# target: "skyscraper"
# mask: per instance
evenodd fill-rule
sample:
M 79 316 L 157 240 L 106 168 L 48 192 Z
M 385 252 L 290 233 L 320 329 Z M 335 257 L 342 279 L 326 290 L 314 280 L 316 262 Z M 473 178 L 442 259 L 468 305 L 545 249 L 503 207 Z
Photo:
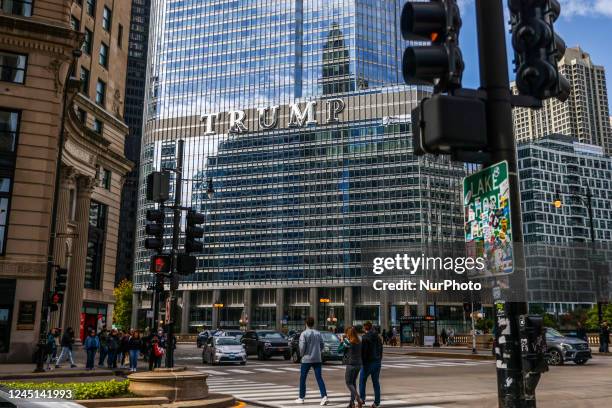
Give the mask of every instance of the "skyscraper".
M 144 317 L 151 304 L 149 261 L 151 253 L 143 248 L 145 210 L 154 206 L 144 198 L 144 179 L 150 171 L 175 167 L 175 140 L 185 138 L 186 154 L 182 202 L 206 215 L 203 253 L 198 255 L 198 271 L 180 282 L 183 333 L 203 327 L 299 327 L 307 315 L 315 316 L 319 325 L 344 325 L 371 319 L 385 326 L 398 321 L 397 308 L 418 307 L 407 294 L 394 299 L 383 298 L 371 288 L 362 287 L 362 252 L 367 246 L 462 237 L 459 184 L 465 168 L 440 157 L 416 158 L 411 151 L 410 111 L 427 92 L 400 84 L 398 20 L 402 1 L 390 1 L 173 1 L 153 0 L 152 5 L 145 126 L 141 156 L 137 240 L 135 258 L 135 320 Z M 216 195 L 207 198 L 207 179 L 212 179 Z
M 561 102 L 554 98 L 546 100 L 542 109 L 515 108 L 513 112 L 515 136 L 518 142 L 542 137 L 552 134 L 563 134 L 577 138 L 580 142 L 602 146 L 606 155 L 612 155 L 612 129 L 610 123 L 606 81 L 604 67 L 593 62 L 589 54 L 578 47 L 567 49 L 565 54 L 559 63 L 559 70 L 569 81 L 571 88 L 570 98 L 565 102 Z M 516 92 L 516 88 L 513 84 L 513 91 Z
M 116 279 L 131 278 L 133 273 L 133 259 L 136 230 L 136 209 L 134 205 L 138 200 L 138 182 L 140 149 L 142 134 L 143 112 L 146 72 L 147 48 L 150 7 L 150 0 L 132 0 L 130 24 L 128 42 L 128 61 L 127 66 L 124 115 L 126 123 L 129 127 L 129 133 L 125 140 L 125 156 L 135 164 L 133 170 L 126 175 L 122 191 L 120 216 L 119 239 L 121 243 L 118 250 Z

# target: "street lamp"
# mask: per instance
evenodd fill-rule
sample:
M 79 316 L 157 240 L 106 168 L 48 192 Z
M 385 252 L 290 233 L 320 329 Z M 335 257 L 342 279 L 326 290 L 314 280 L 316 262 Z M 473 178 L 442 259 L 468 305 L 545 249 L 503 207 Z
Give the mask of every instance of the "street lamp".
M 326 316 L 327 316 L 326 311 L 326 305 L 331 302 L 331 299 L 327 297 L 323 297 L 319 299 L 319 302 L 323 304 L 323 310 L 324 320 Z M 317 319 L 318 321 L 318 318 Z
M 583 205 L 587 206 L 587 209 L 589 220 L 590 237 L 591 241 L 592 249 L 594 249 L 595 243 L 595 236 L 593 216 L 592 201 L 592 193 L 587 181 L 586 188 L 586 194 L 571 194 L 570 197 L 579 199 Z M 553 200 L 553 204 L 556 209 L 561 208 L 563 204 L 561 197 L 561 192 L 556 188 L 555 196 Z M 597 305 L 598 325 L 601 326 L 602 322 L 602 316 L 601 303 L 598 297 L 597 301 Z
M 219 329 L 220 328 L 221 310 L 224 306 L 224 304 L 219 302 L 217 302 L 213 304 L 213 306 L 216 310 L 217 308 L 217 328 L 215 329 Z

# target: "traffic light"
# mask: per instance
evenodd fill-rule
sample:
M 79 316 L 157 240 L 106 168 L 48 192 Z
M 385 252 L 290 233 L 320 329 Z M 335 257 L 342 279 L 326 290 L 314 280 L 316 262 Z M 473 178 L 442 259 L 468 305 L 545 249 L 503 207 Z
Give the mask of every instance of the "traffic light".
M 186 218 L 187 224 L 185 238 L 185 252 L 188 254 L 196 252 L 197 253 L 202 252 L 203 248 L 203 244 L 196 240 L 203 237 L 204 232 L 203 228 L 198 225 L 204 223 L 205 218 L 204 214 L 198 213 L 192 210 L 188 210 Z
M 177 254 L 177 266 L 176 270 L 179 275 L 190 275 L 194 273 L 196 269 L 197 263 L 197 259 L 195 256 L 186 254 Z
M 157 202 L 163 202 L 169 200 L 170 186 L 170 173 L 166 171 L 167 172 L 154 172 L 150 173 L 147 177 L 146 186 L 146 196 L 147 200 Z
M 557 0 L 508 0 L 511 16 L 512 43 L 515 53 L 515 59 L 516 85 L 520 94 L 532 96 L 541 100 L 554 97 L 564 102 L 569 97 L 570 89 L 569 83 L 565 77 L 558 72 L 558 61 L 564 56 L 566 45 L 562 38 L 554 32 L 554 22 L 559 18 L 561 7 Z
M 426 153 L 437 154 L 456 154 L 460 152 L 479 152 L 487 149 L 486 118 L 485 104 L 481 99 L 475 98 L 435 94 L 431 97 L 423 99 L 419 106 L 414 109 L 411 116 L 413 139 L 413 150 L 415 155 L 422 155 Z
M 456 0 L 435 0 L 427 2 L 409 2 L 404 5 L 401 16 L 400 25 L 402 35 L 405 40 L 428 41 L 430 45 L 410 46 L 404 51 L 402 63 L 402 71 L 405 82 L 409 84 L 424 85 L 434 85 L 434 93 L 447 92 L 451 90 L 461 88 L 461 84 L 464 65 L 461 51 L 458 44 L 459 35 L 462 22 L 459 9 Z
M 65 268 L 57 268 L 56 270 L 55 283 L 54 292 L 62 295 L 64 294 L 66 289 L 67 279 L 68 270 Z
M 153 255 L 151 259 L 150 271 L 157 274 L 169 273 L 171 270 L 171 257 L 168 255 Z
M 151 209 L 146 211 L 146 220 L 150 222 L 145 227 L 145 233 L 152 236 L 152 238 L 146 238 L 144 245 L 146 249 L 154 250 L 160 253 L 163 251 L 164 244 L 163 240 L 164 230 L 164 223 L 165 215 L 163 209 Z

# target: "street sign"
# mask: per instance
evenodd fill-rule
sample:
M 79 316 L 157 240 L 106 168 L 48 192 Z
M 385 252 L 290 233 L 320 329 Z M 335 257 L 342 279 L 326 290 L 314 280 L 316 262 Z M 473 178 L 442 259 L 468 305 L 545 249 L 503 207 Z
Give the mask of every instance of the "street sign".
M 512 273 L 514 265 L 513 260 L 512 234 L 510 210 L 510 196 L 507 161 L 501 162 L 465 177 L 463 181 L 463 198 L 465 222 L 465 240 L 468 253 L 467 255 L 474 258 L 481 257 L 485 259 L 486 267 L 483 271 L 473 270 L 480 276 L 502 276 Z

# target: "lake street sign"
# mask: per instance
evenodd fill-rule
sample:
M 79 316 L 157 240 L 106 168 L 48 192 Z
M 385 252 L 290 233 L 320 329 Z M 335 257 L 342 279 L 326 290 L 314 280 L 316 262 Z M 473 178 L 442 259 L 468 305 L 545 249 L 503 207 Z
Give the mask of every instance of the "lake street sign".
M 469 257 L 484 257 L 487 266 L 484 271 L 472 270 L 482 277 L 493 276 L 502 276 L 512 273 L 514 265 L 513 258 L 512 236 L 508 171 L 508 163 L 504 161 L 463 178 L 463 196 L 465 227 L 465 241 Z

